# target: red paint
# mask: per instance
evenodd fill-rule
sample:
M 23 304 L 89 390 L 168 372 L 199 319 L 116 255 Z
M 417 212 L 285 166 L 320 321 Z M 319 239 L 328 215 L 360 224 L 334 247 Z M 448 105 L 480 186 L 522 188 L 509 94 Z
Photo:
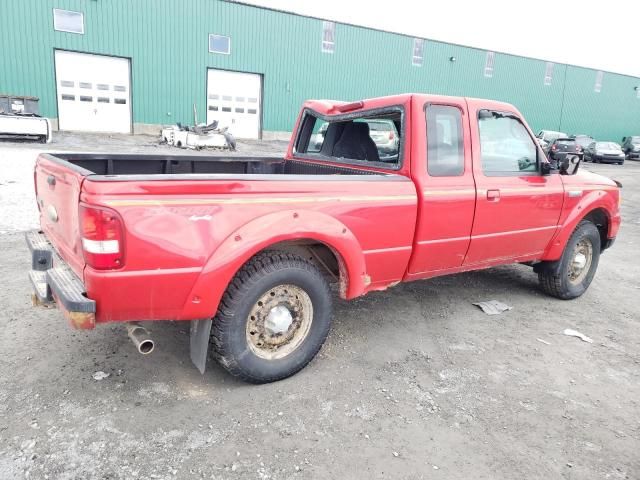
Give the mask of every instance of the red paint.
M 37 196 L 45 202 L 41 212 L 42 229 L 72 268 L 84 281 L 88 296 L 97 302 L 96 322 L 135 320 L 186 320 L 212 317 L 231 278 L 252 255 L 280 241 L 310 239 L 326 244 L 337 256 L 347 284 L 343 296 L 350 299 L 395 283 L 516 262 L 558 259 L 575 225 L 594 208 L 603 208 L 609 219 L 608 238 L 615 238 L 620 222 L 618 206 L 619 191 L 611 180 L 584 171 L 574 176 L 547 175 L 486 177 L 481 170 L 477 112 L 482 108 L 521 115 L 512 106 L 494 101 L 422 95 L 401 95 L 351 103 L 308 101 L 304 107 L 329 116 L 347 107 L 359 110 L 401 105 L 405 111 L 404 163 L 397 172 L 402 181 L 332 180 L 326 177 L 254 181 L 245 179 L 124 181 L 94 181 L 49 158 L 39 157 L 36 170 Z M 456 177 L 430 177 L 427 172 L 427 148 L 425 107 L 428 103 L 454 106 L 461 110 L 464 136 L 464 174 Z M 123 226 L 124 260 L 116 270 L 97 270 L 84 262 L 78 213 L 80 202 L 88 206 L 106 207 L 115 211 Z M 48 217 L 46 205 L 55 205 L 61 220 L 53 223 Z M 55 186 L 47 184 L 47 175 L 54 175 L 58 180 Z M 285 158 L 296 158 L 292 142 Z M 568 197 L 569 190 L 582 192 L 580 196 Z

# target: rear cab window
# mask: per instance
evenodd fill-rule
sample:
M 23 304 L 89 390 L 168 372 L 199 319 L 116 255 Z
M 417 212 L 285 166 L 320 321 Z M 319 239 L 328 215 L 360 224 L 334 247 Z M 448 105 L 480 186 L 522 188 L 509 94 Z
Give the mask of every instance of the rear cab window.
M 311 110 L 306 110 L 300 125 L 295 145 L 295 155 L 302 158 L 319 159 L 340 163 L 364 165 L 393 169 L 399 169 L 402 163 L 402 154 L 404 123 L 403 109 L 399 106 L 332 116 L 324 116 Z

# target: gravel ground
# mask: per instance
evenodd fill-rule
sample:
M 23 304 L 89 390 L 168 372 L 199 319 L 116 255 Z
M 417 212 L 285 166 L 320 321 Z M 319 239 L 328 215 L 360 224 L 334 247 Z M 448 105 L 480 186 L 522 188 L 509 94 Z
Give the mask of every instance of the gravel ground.
M 31 173 L 36 149 L 27 144 L 0 145 L 0 267 L 4 278 L 0 296 L 0 478 L 73 479 L 193 479 L 342 479 L 377 478 L 400 479 L 640 479 L 640 269 L 640 164 L 629 162 L 622 167 L 589 164 L 585 167 L 623 182 L 623 226 L 615 246 L 603 256 L 597 276 L 587 294 L 574 301 L 553 300 L 540 292 L 530 267 L 510 266 L 403 285 L 347 303 L 337 299 L 332 332 L 317 358 L 297 376 L 274 384 L 253 386 L 237 382 L 213 363 L 202 377 L 188 360 L 188 325 L 176 322 L 151 324 L 157 348 L 148 358 L 137 355 L 122 326 L 106 326 L 90 332 L 71 331 L 57 311 L 30 307 L 28 279 L 29 256 L 20 231 L 35 225 Z M 149 138 L 128 137 L 104 139 L 70 135 L 49 150 L 71 149 L 164 151 Z M 513 306 L 513 310 L 490 318 L 471 303 L 494 298 Z M 285 144 L 241 144 L 241 154 L 256 151 L 282 152 Z M 566 327 L 578 330 L 595 340 L 592 344 L 561 334 Z M 110 375 L 99 382 L 91 377 L 99 370 Z

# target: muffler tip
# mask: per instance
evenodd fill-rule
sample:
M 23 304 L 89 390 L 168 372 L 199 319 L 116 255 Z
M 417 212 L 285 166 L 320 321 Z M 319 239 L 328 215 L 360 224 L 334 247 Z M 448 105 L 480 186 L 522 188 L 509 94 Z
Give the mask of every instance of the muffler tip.
M 149 354 L 153 352 L 155 346 L 153 341 L 149 339 L 143 341 L 139 344 L 138 349 L 139 353 L 145 355 Z
M 131 322 L 126 325 L 129 338 L 131 339 L 139 353 L 143 355 L 147 355 L 153 352 L 155 344 L 147 330 L 136 322 Z

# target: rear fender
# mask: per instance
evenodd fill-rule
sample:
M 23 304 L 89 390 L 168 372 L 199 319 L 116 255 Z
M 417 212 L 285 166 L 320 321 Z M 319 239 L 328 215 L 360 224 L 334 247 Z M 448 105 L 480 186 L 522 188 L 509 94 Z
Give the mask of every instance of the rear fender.
M 590 213 L 599 208 L 606 212 L 608 228 L 607 237 L 610 238 L 616 234 L 619 223 L 619 217 L 613 218 L 611 212 L 615 212 L 617 208 L 616 201 L 613 196 L 602 190 L 594 190 L 585 194 L 578 204 L 574 207 L 558 230 L 555 236 L 547 248 L 541 260 L 550 261 L 559 260 L 570 237 L 579 223 Z
M 240 268 L 254 255 L 270 246 L 280 242 L 301 239 L 313 240 L 327 245 L 337 256 L 341 275 L 341 297 L 349 299 L 361 295 L 368 285 L 364 255 L 361 246 L 353 233 L 344 225 L 333 217 L 320 212 L 287 210 L 273 213 L 254 219 L 231 234 L 213 253 L 208 260 L 185 303 L 180 318 L 186 320 L 209 318 L 215 315 L 220 301 L 229 283 Z

